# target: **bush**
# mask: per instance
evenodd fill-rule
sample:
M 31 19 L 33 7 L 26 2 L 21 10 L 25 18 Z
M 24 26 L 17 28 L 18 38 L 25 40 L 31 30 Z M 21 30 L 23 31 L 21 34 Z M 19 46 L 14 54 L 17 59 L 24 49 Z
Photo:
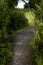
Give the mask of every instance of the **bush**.
M 33 45 L 34 53 L 35 60 L 37 64 L 38 65 L 43 65 L 43 22 L 38 22 L 40 23 L 35 26 L 37 26 L 37 30 L 35 32 L 35 38 L 34 36 L 32 47 Z
M 39 54 L 39 55 L 43 56 L 43 23 L 39 23 L 41 24 L 37 26 L 37 29 L 34 40 L 35 48 L 38 50 Z
M 4 0 L 0 0 L 1 1 L 0 6 L 0 65 L 6 65 L 12 55 L 12 49 L 10 41 L 8 39 L 9 37 L 6 31 L 6 27 L 9 20 L 8 12 L 8 8 L 7 4 Z
M 3 42 L 4 41 L 0 42 L 0 65 L 6 65 L 7 63 L 10 59 L 12 55 L 11 51 L 12 53 L 11 44 L 11 43 L 7 41 Z

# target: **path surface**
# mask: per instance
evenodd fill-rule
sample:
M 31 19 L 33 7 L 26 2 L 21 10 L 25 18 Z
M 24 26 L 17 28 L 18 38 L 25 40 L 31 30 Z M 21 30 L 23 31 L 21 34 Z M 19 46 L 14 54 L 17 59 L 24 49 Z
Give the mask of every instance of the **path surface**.
M 33 53 L 33 50 L 30 44 L 30 42 L 33 36 L 34 36 L 34 32 L 33 32 L 35 28 L 34 24 L 31 28 L 32 29 L 27 29 L 27 30 L 21 33 L 20 33 L 16 36 L 12 38 L 13 43 L 14 53 L 12 61 L 10 64 L 11 65 L 32 65 L 33 61 L 33 55 L 32 57 Z

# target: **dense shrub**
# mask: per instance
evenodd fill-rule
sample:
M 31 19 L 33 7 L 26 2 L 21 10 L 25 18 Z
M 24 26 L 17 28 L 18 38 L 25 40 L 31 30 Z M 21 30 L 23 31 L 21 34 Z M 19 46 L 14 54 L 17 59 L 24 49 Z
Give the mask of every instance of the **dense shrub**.
M 40 24 L 37 31 L 35 32 L 37 32 L 36 35 L 37 35 L 36 38 L 35 42 L 37 49 L 39 53 L 39 55 L 43 56 L 43 23 L 41 24 Z
M 0 0 L 0 65 L 6 65 L 6 64 L 9 60 L 12 55 L 12 49 L 10 41 L 8 39 L 9 37 L 6 31 L 6 26 L 9 20 L 8 12 L 8 8 L 7 4 L 4 0 Z
M 43 0 L 41 0 L 39 4 L 40 5 L 36 4 L 36 19 L 38 19 L 38 21 L 36 23 L 37 30 L 35 32 L 35 36 L 33 40 L 33 44 L 34 54 L 35 60 L 37 64 L 38 65 L 43 65 Z
M 33 44 L 32 45 L 34 50 L 34 54 L 35 60 L 37 64 L 38 65 L 43 65 L 43 22 L 39 22 L 39 24 L 36 25 L 37 28 L 35 32 L 35 37 L 33 39 Z M 38 22 L 37 22 L 37 23 L 38 23 Z
M 0 43 L 0 65 L 6 65 L 7 63 L 10 59 L 12 55 L 12 52 L 11 54 L 12 50 L 11 47 L 11 43 L 7 41 L 3 41 L 3 39 Z

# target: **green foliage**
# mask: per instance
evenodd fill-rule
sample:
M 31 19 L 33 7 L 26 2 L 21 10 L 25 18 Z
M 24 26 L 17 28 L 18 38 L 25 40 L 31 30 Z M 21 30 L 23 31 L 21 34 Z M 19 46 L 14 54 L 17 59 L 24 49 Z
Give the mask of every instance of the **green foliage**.
M 34 0 L 30 0 L 29 3 L 30 8 L 35 8 L 35 5 L 37 0 L 36 1 Z
M 33 39 L 33 44 L 32 45 L 34 50 L 34 54 L 35 60 L 37 64 L 38 65 L 43 65 L 43 22 L 40 21 L 39 24 L 37 20 L 37 23 L 36 28 L 37 26 L 35 33 L 35 37 Z
M 15 7 L 15 4 L 19 1 L 17 0 L 11 0 L 13 1 L 9 0 L 0 0 L 0 65 L 6 65 L 9 61 L 12 56 L 13 52 L 12 54 L 12 48 L 11 43 L 9 39 L 9 35 L 12 35 L 12 31 L 16 32 L 14 31 L 17 30 L 18 30 L 24 27 L 28 24 L 27 21 L 27 20 L 24 15 L 25 14 L 20 11 L 16 10 L 12 8 L 9 7 L 13 7 L 13 3 Z
M 39 44 L 38 46 L 40 47 L 38 48 L 41 54 L 42 57 L 43 55 L 43 22 L 41 25 L 40 23 L 39 32 L 38 33 L 40 37 Z
M 38 21 L 36 23 L 36 27 L 35 36 L 33 40 L 33 44 L 32 45 L 34 50 L 34 54 L 35 60 L 37 65 L 43 65 L 43 1 L 41 0 L 39 4 L 36 4 L 36 10 L 35 8 L 36 15 L 36 19 L 38 19 Z
M 40 5 L 36 4 L 35 13 L 36 11 L 36 16 L 39 20 L 43 21 L 43 1 L 41 0 L 39 4 Z
M 24 8 L 29 8 L 29 3 L 26 3 L 24 6 Z
M 24 27 L 28 26 L 28 22 L 24 15 L 25 14 L 20 11 L 19 11 L 14 10 L 10 12 L 10 16 L 9 23 L 7 25 L 7 30 L 8 34 L 13 34 L 10 32 L 15 31 L 16 31 Z
M 36 6 L 37 3 L 39 5 L 41 1 L 39 0 L 29 0 L 30 9 L 31 8 L 35 8 Z
M 0 65 L 6 65 L 7 63 L 10 59 L 12 55 L 12 52 L 11 54 L 12 50 L 11 47 L 11 43 L 7 42 L 9 41 L 2 41 L 4 40 L 0 41 Z
M 8 8 L 15 8 L 15 4 L 16 6 L 18 2 L 18 0 L 7 0 L 8 6 Z
M 6 1 L 4 0 L 0 0 L 0 65 L 6 65 L 12 55 L 12 49 L 10 41 L 8 39 L 9 37 L 6 31 L 6 26 L 8 22 L 9 18 L 8 13 L 8 6 Z

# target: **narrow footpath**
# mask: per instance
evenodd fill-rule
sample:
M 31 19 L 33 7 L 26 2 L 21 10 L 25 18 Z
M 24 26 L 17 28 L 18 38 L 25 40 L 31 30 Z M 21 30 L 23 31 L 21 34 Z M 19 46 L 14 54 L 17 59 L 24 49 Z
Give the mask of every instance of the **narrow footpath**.
M 33 50 L 30 44 L 30 42 L 34 35 L 35 26 L 33 24 L 32 27 L 29 29 L 25 30 L 25 31 L 18 34 L 17 36 L 13 37 L 12 38 L 13 47 L 14 51 L 13 49 L 14 52 L 12 60 L 13 61 L 9 64 L 12 65 L 32 65 L 33 63 Z

